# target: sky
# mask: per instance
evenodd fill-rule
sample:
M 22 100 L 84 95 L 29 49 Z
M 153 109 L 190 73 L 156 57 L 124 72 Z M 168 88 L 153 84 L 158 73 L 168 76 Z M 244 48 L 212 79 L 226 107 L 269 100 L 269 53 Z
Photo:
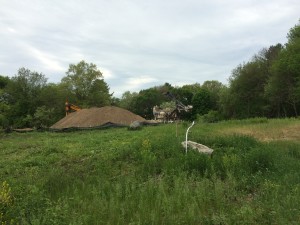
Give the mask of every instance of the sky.
M 48 82 L 58 83 L 65 76 L 70 64 L 76 64 L 83 60 L 88 63 L 96 64 L 98 69 L 103 73 L 104 79 L 114 96 L 119 97 L 126 91 L 136 92 L 155 86 L 162 85 L 167 82 L 175 86 L 181 86 L 187 84 L 202 83 L 208 80 L 217 80 L 226 85 L 232 70 L 242 63 L 248 61 L 263 48 L 267 48 L 278 43 L 285 44 L 287 41 L 286 36 L 290 29 L 298 23 L 300 18 L 300 0 L 294 0 L 154 0 L 21 0 L 0 0 L 0 74 L 11 77 L 17 74 L 19 68 L 24 67 L 33 71 L 42 73 L 48 78 Z

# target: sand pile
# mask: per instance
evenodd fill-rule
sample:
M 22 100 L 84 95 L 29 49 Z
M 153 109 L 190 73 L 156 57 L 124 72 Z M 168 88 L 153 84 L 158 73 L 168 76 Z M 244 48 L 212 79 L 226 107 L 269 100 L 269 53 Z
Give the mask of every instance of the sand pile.
M 106 106 L 101 108 L 97 108 L 83 109 L 79 111 L 71 113 L 50 127 L 50 129 L 55 129 L 59 130 L 71 128 L 89 128 L 113 126 L 129 126 L 132 122 L 137 121 L 142 122 L 146 122 L 145 119 L 129 111 L 124 109 L 112 106 Z

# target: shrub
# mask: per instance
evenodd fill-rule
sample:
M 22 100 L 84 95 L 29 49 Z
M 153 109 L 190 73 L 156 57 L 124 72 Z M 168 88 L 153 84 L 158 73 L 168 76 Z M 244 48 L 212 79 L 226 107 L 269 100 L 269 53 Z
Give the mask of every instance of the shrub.
M 210 110 L 207 114 L 205 114 L 198 119 L 202 120 L 202 122 L 209 123 L 213 123 L 218 122 L 222 120 L 222 117 L 219 112 L 214 110 Z
M 42 106 L 37 108 L 34 114 L 34 120 L 33 124 L 38 128 L 44 128 L 48 127 L 55 122 L 54 113 L 54 108 L 47 109 L 46 106 Z

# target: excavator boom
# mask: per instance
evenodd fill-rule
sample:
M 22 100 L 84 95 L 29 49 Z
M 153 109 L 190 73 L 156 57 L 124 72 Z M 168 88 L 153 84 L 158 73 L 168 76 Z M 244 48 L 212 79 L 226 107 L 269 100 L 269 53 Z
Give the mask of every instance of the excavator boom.
M 68 102 L 68 101 L 67 99 L 65 103 L 65 107 L 66 115 L 67 115 L 72 112 L 81 110 L 81 108 L 75 105 Z
M 176 106 L 175 105 L 175 109 L 171 110 L 161 109 L 157 106 L 155 106 L 153 107 L 153 111 L 154 119 L 157 120 L 169 121 L 173 120 L 173 121 L 178 119 L 178 114 L 182 112 L 183 111 L 188 112 L 194 107 L 190 105 L 186 106 L 175 97 L 172 93 L 168 92 L 166 92 L 165 95 L 170 99 L 175 102 Z

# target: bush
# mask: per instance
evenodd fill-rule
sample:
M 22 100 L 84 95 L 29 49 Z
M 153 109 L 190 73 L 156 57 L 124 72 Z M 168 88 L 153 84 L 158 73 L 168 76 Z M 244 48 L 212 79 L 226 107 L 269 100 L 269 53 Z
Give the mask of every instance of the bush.
M 48 127 L 54 123 L 54 108 L 49 108 L 51 109 L 46 108 L 46 106 L 42 106 L 37 108 L 34 114 L 34 120 L 33 122 L 36 128 L 44 128 Z
M 218 111 L 212 110 L 210 111 L 206 114 L 200 117 L 202 121 L 202 122 L 209 123 L 213 123 L 218 122 L 222 120 L 222 117 Z

